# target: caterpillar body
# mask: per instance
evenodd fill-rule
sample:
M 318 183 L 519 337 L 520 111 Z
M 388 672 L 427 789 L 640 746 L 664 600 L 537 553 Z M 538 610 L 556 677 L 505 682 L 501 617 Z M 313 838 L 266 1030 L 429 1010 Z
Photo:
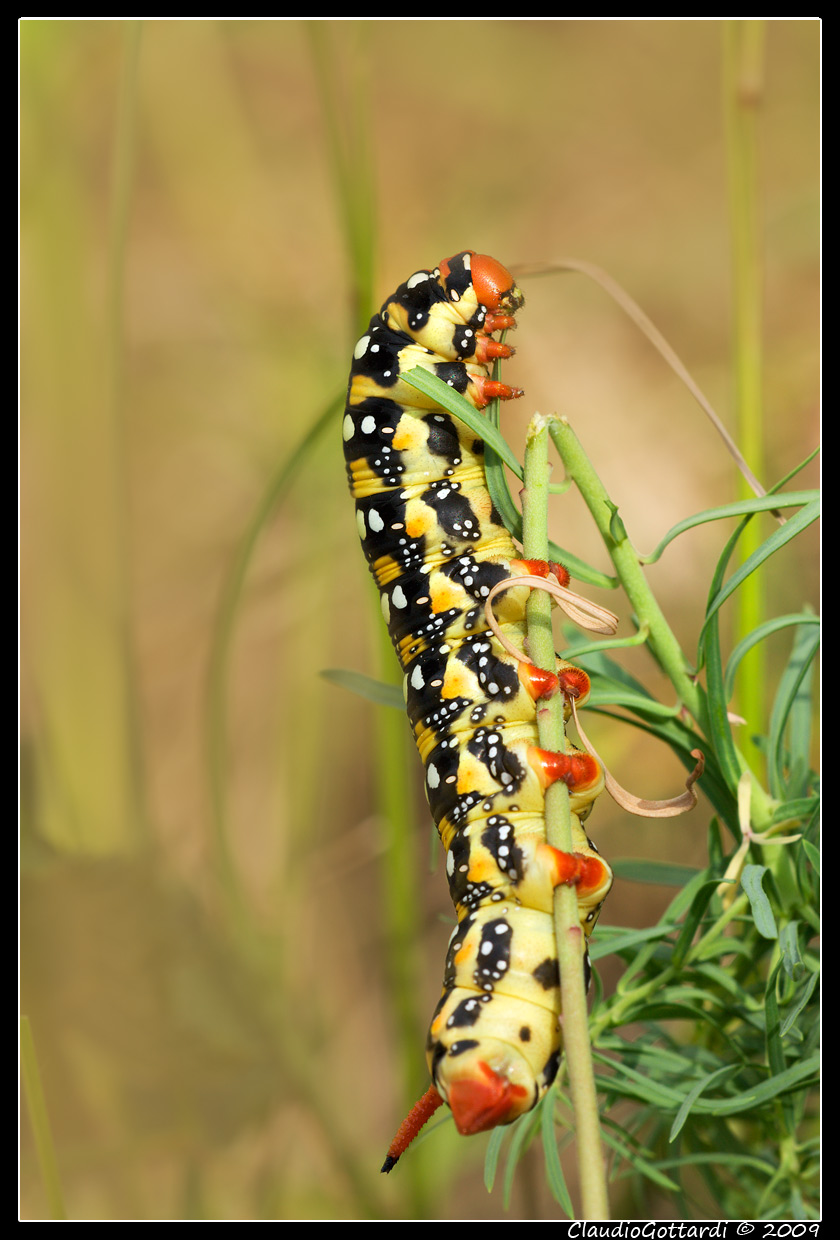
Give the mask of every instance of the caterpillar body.
M 343 425 L 345 454 L 359 533 L 403 673 L 408 716 L 424 766 L 427 798 L 446 852 L 446 869 L 458 921 L 447 952 L 443 990 L 428 1032 L 427 1060 L 433 1083 L 422 1114 L 394 1142 L 383 1170 L 387 1171 L 440 1100 L 448 1102 L 459 1130 L 468 1135 L 510 1122 L 536 1105 L 556 1076 L 561 1051 L 559 974 L 552 913 L 554 888 L 563 882 L 576 882 L 584 946 L 613 880 L 611 871 L 586 835 L 583 823 L 604 782 L 596 760 L 567 744 L 566 754 L 539 749 L 535 701 L 559 688 L 583 702 L 589 688 L 585 673 L 558 659 L 556 677 L 514 659 L 488 629 L 483 606 L 492 588 L 521 573 L 569 575 L 559 566 L 521 559 L 486 490 L 483 442 L 467 426 L 403 380 L 405 373 L 418 365 L 438 375 L 481 410 L 492 398 L 513 399 L 523 393 L 489 379 L 489 363 L 514 351 L 491 336 L 512 325 L 524 300 L 511 275 L 494 259 L 465 250 L 430 270 L 417 271 L 386 301 L 355 348 Z M 545 789 L 554 779 L 563 779 L 570 789 L 574 855 L 559 852 L 545 841 Z M 523 645 L 526 587 L 514 586 L 500 593 L 494 612 L 507 637 Z

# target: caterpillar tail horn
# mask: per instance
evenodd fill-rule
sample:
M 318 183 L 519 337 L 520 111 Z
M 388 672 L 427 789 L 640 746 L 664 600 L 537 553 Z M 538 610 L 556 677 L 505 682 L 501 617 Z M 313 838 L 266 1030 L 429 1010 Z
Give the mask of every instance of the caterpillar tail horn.
M 442 1104 L 443 1099 L 435 1087 L 431 1086 L 426 1092 L 414 1105 L 401 1125 L 390 1146 L 385 1160 L 380 1173 L 390 1173 L 402 1155 L 423 1127 Z

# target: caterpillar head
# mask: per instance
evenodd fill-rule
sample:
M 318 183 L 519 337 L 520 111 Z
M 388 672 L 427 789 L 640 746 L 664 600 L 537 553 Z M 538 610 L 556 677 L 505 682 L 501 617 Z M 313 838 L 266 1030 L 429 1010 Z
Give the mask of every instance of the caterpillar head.
M 512 275 L 494 258 L 471 251 L 463 251 L 439 264 L 441 282 L 450 300 L 459 303 L 459 309 L 465 320 L 470 320 L 476 308 L 481 307 L 485 313 L 483 330 L 488 333 L 515 325 L 513 316 L 524 303 L 524 298 Z
M 514 353 L 510 347 L 490 338 L 494 332 L 515 326 L 515 314 L 525 301 L 511 274 L 495 259 L 470 251 L 464 251 L 445 260 L 435 270 L 419 270 L 403 283 L 381 309 L 379 319 L 382 326 L 409 336 L 423 348 L 442 359 L 487 365 L 498 358 L 508 358 Z

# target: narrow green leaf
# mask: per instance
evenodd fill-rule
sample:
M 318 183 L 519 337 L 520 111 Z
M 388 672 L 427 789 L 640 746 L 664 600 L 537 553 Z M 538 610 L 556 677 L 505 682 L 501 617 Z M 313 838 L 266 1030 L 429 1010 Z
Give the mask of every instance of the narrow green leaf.
M 799 995 L 796 1001 L 788 1010 L 781 1026 L 780 1033 L 783 1038 L 791 1030 L 799 1016 L 810 1000 L 819 979 L 817 973 L 812 973 Z
M 500 1156 L 507 1132 L 504 1127 L 498 1127 L 492 1131 L 487 1147 L 485 1157 L 484 1182 L 488 1193 L 492 1192 L 494 1185 Z
M 725 1066 L 703 1077 L 691 1090 L 680 1107 L 671 1128 L 668 1139 L 670 1144 L 676 1138 L 691 1113 L 694 1104 L 701 1095 L 718 1083 L 722 1083 L 734 1076 L 739 1070 L 739 1064 Z
M 788 627 L 802 625 L 820 625 L 820 619 L 811 613 L 801 612 L 777 617 L 762 624 L 740 642 L 733 650 L 727 663 L 724 682 L 726 701 L 730 700 L 734 689 L 735 679 L 740 662 L 752 647 L 764 640 L 773 633 Z
M 512 1127 L 512 1135 L 508 1152 L 503 1185 L 503 1202 L 505 1209 L 509 1208 L 516 1171 L 520 1162 L 541 1122 L 541 1117 L 539 1112 L 535 1110 L 522 1116 Z
M 763 875 L 769 871 L 766 866 L 753 864 L 745 866 L 741 879 L 741 885 L 750 902 L 754 921 L 757 930 L 765 938 L 775 940 L 778 936 L 774 915 L 768 898 L 762 887 Z
M 600 924 L 588 947 L 590 958 L 593 962 L 612 954 L 620 954 L 649 943 L 653 940 L 658 941 L 666 937 L 676 929 L 676 925 L 659 925 L 637 930 L 625 929 Z
M 778 1002 L 776 992 L 776 981 L 781 965 L 780 960 L 768 977 L 765 989 L 764 1005 L 765 1015 L 765 1040 L 767 1063 L 772 1073 L 775 1077 L 784 1071 L 786 1064 L 780 1036 L 780 1020 Z
M 782 927 L 779 937 L 779 947 L 782 963 L 788 977 L 795 979 L 799 970 L 804 966 L 800 949 L 798 932 L 800 924 L 797 920 L 793 920 Z
M 707 872 L 702 872 L 695 881 L 702 880 L 702 884 L 693 899 L 684 921 L 677 943 L 675 944 L 672 961 L 674 968 L 680 968 L 691 948 L 695 934 L 717 889 L 718 883 L 717 879 L 708 879 Z M 686 891 L 690 888 L 692 884 L 687 884 Z
M 649 884 L 657 884 L 681 888 L 700 871 L 694 867 L 681 866 L 654 860 L 630 858 L 619 858 L 609 862 L 616 876 L 626 880 Z
M 680 522 L 669 531 L 651 554 L 643 558 L 644 563 L 656 563 L 669 543 L 685 532 L 700 525 L 713 521 L 789 507 L 800 507 L 818 498 L 819 492 L 812 489 L 796 492 L 767 494 L 759 497 L 746 498 L 740 501 L 706 510 Z
M 799 534 L 820 516 L 820 506 L 818 501 L 813 501 L 803 508 L 783 525 L 775 530 L 765 541 L 732 576 L 712 600 L 707 609 L 706 619 L 700 637 L 700 644 L 702 644 L 707 626 L 725 601 L 737 590 L 741 583 L 755 571 L 769 558 Z
M 820 852 L 818 848 L 813 845 L 809 840 L 803 840 L 803 848 L 816 872 L 819 877 L 820 872 Z
M 812 1086 L 818 1080 L 820 1061 L 819 1055 L 813 1055 L 792 1065 L 782 1073 L 730 1099 L 706 1104 L 701 1101 L 698 1108 L 713 1114 L 721 1116 L 736 1114 L 742 1111 L 755 1109 L 787 1093 Z
M 717 615 L 713 616 L 708 624 L 704 626 L 701 647 L 706 670 L 708 723 L 708 734 L 727 785 L 731 792 L 736 795 L 742 769 L 736 751 L 728 711 L 728 700 L 724 685 L 723 666 Z
M 770 825 L 791 821 L 802 821 L 810 817 L 819 806 L 820 800 L 819 796 L 815 795 L 810 797 L 796 798 L 782 802 L 774 809 Z
M 771 792 L 776 796 L 801 794 L 809 767 L 811 705 L 808 678 L 820 641 L 820 633 L 809 627 L 802 627 L 796 631 L 790 658 L 780 681 L 771 713 L 768 771 Z M 791 733 L 787 763 L 783 752 L 785 731 L 793 712 L 800 701 L 804 704 L 804 709 L 797 712 L 795 717 L 799 726 L 791 729 Z
M 679 1185 L 660 1170 L 658 1164 L 651 1164 L 645 1156 L 628 1147 L 625 1142 L 609 1133 L 605 1132 L 604 1137 L 605 1141 L 616 1153 L 642 1176 L 663 1190 L 670 1193 L 679 1191 Z
M 554 1120 L 553 1092 L 551 1090 L 543 1101 L 541 1118 L 542 1130 L 542 1140 L 547 1182 L 552 1195 L 569 1218 L 574 1217 L 574 1209 L 564 1175 L 557 1145 L 557 1130 Z

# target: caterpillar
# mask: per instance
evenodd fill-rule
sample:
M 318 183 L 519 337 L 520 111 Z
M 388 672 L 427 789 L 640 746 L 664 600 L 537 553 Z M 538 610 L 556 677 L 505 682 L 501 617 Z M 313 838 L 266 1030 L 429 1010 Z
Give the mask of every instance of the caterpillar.
M 442 994 L 430 1025 L 425 1054 L 433 1084 L 396 1137 L 382 1170 L 388 1171 L 436 1106 L 447 1101 L 459 1132 L 469 1135 L 511 1122 L 537 1104 L 556 1076 L 561 1052 L 560 981 L 552 913 L 554 888 L 563 882 L 576 882 L 584 947 L 613 880 L 582 825 L 604 784 L 597 761 L 568 743 L 562 755 L 539 749 L 535 703 L 558 689 L 581 704 L 590 690 L 587 674 L 558 658 L 556 674 L 543 672 L 509 654 L 488 628 L 483 604 L 494 587 L 522 573 L 569 578 L 562 566 L 521 560 L 486 488 L 483 441 L 457 419 L 405 381 L 405 374 L 418 365 L 439 376 L 480 410 L 492 399 L 513 400 L 523 392 L 490 379 L 489 364 L 514 352 L 492 334 L 513 327 L 524 298 L 509 272 L 496 260 L 466 249 L 429 270 L 418 270 L 388 298 L 355 347 L 343 424 L 345 456 L 359 534 L 403 674 L 408 717 L 424 767 L 426 795 L 446 854 L 446 870 L 458 921 L 447 951 Z M 545 839 L 545 790 L 557 778 L 570 787 L 574 856 L 552 848 Z M 522 646 L 527 587 L 502 585 L 494 613 L 506 636 Z

